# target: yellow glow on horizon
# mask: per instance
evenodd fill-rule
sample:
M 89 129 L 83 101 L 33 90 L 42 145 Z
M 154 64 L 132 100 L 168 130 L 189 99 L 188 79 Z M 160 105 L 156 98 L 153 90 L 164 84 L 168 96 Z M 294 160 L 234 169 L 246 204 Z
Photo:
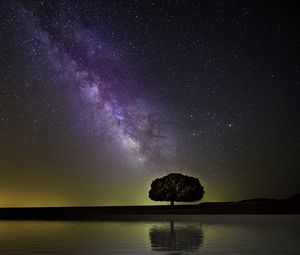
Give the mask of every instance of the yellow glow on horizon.
M 15 181 L 14 185 L 4 186 L 0 190 L 0 207 L 27 207 L 66 206 L 123 206 L 146 205 L 168 205 L 169 202 L 152 201 L 148 196 L 151 184 L 154 179 L 164 176 L 165 172 L 151 176 L 138 176 L 137 179 L 128 179 L 124 180 L 125 177 L 121 176 L 117 179 L 113 177 L 107 180 L 105 183 L 98 186 L 97 182 L 91 183 L 87 187 L 85 182 L 81 189 L 81 183 L 75 182 L 67 183 L 63 185 L 56 180 L 48 179 L 46 183 L 36 180 L 24 179 L 12 180 L 11 182 Z M 218 202 L 226 201 L 231 194 L 220 184 L 188 172 L 184 173 L 185 174 L 199 178 L 200 182 L 204 186 L 205 192 L 203 199 L 192 203 L 184 203 L 187 204 L 196 204 L 204 202 Z

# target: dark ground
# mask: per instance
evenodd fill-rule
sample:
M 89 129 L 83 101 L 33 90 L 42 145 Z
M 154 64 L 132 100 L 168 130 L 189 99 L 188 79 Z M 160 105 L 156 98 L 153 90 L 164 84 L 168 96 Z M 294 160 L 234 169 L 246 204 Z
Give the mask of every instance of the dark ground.
M 300 214 L 300 202 L 299 195 L 295 195 L 287 199 L 278 200 L 274 199 L 261 198 L 239 201 L 241 202 L 213 202 L 201 203 L 198 205 L 175 205 L 174 207 L 166 206 L 107 206 L 75 207 L 45 207 L 23 208 L 0 208 L 0 220 L 5 220 L 9 219 L 16 220 L 109 220 L 137 218 L 138 219 L 145 219 L 149 216 L 164 215 L 180 215 L 231 214 Z

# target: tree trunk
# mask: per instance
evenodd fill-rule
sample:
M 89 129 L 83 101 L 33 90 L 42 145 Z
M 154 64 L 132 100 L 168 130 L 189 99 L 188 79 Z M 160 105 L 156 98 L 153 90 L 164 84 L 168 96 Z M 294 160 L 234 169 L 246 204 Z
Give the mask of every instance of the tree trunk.
M 173 235 L 174 232 L 174 221 L 171 221 L 170 224 L 170 230 Z
M 171 199 L 170 206 L 174 206 L 174 201 L 172 200 Z

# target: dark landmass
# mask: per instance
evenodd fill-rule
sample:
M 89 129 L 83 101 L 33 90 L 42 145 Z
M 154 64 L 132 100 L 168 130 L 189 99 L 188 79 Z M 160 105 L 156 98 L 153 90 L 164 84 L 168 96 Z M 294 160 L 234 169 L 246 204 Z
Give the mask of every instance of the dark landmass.
M 136 219 L 145 219 L 149 216 L 170 215 L 204 215 L 237 214 L 284 214 L 288 215 L 295 214 L 300 214 L 300 193 L 285 199 L 276 199 L 260 198 L 244 200 L 237 202 L 207 202 L 196 205 L 176 205 L 172 207 L 168 205 L 160 206 L 99 206 L 77 207 L 41 207 L 19 208 L 0 208 L 0 220 L 101 220 Z
M 251 199 L 241 200 L 240 203 L 247 202 L 265 202 L 274 201 L 278 201 L 278 199 L 264 198 L 258 198 L 254 199 Z
M 289 197 L 288 200 L 300 201 L 300 193 L 296 193 L 298 194 L 295 194 Z

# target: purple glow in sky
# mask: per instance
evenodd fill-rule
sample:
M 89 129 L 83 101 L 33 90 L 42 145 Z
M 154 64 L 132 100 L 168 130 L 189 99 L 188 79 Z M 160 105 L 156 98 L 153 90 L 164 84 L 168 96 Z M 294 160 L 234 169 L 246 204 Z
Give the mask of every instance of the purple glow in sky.
M 72 104 L 74 107 L 73 111 L 83 112 L 80 108 L 84 105 L 86 110 L 93 113 L 90 125 L 95 125 L 102 131 L 101 136 L 107 137 L 111 142 L 108 146 L 114 144 L 126 154 L 131 156 L 131 158 L 141 163 L 165 163 L 171 159 L 175 149 L 174 140 L 171 136 L 171 130 L 164 112 L 162 112 L 144 98 L 141 98 L 135 95 L 131 95 L 131 85 L 128 76 L 122 74 L 122 69 L 126 69 L 122 54 L 110 48 L 101 41 L 99 34 L 82 27 L 76 18 L 76 24 L 69 24 L 69 26 L 61 26 L 55 27 L 55 32 L 52 34 L 38 25 L 39 21 L 34 19 L 27 11 L 23 9 L 24 15 L 29 33 L 34 34 L 42 46 L 42 50 L 46 60 L 59 76 L 60 82 L 66 87 L 61 91 L 67 91 L 71 93 L 70 98 L 74 100 L 81 100 Z

